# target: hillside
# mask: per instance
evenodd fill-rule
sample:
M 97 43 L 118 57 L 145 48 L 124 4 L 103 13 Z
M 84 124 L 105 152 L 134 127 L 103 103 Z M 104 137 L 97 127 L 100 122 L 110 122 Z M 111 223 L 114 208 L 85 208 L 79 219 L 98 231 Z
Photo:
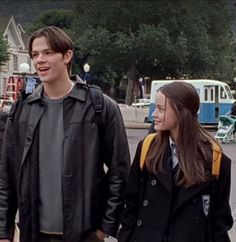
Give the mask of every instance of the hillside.
M 0 3 L 0 11 L 1 15 L 13 15 L 18 23 L 21 23 L 23 27 L 27 27 L 36 17 L 44 11 L 52 9 L 75 9 L 75 6 L 77 1 L 50 1 L 46 0 L 36 1 L 27 0 L 29 1 L 23 0 L 1 0 Z

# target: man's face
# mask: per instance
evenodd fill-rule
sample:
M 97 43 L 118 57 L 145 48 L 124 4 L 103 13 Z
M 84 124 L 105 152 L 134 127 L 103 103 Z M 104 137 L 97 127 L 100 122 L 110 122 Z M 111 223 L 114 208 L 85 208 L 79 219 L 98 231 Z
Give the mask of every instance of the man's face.
M 62 80 L 67 76 L 67 68 L 66 64 L 71 60 L 72 56 L 68 56 L 67 52 L 64 56 L 60 53 L 55 53 L 48 44 L 45 38 L 46 37 L 38 37 L 40 38 L 35 38 L 32 44 L 32 55 L 33 63 L 38 75 L 43 83 L 51 83 L 58 82 Z

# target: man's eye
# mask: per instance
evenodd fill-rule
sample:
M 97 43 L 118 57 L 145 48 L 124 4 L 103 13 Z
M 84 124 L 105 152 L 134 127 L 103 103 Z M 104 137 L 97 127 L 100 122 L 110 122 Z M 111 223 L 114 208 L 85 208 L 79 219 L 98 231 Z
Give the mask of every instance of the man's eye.
M 47 51 L 46 53 L 47 55 L 51 55 L 55 52 L 51 51 Z

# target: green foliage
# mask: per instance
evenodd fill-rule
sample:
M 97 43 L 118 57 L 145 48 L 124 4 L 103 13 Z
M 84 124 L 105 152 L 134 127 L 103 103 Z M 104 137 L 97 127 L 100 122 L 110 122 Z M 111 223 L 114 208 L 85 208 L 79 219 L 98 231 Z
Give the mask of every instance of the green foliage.
M 8 45 L 6 41 L 2 38 L 0 38 L 0 66 L 4 65 L 9 59 Z
M 63 29 L 68 33 L 72 35 L 73 35 L 73 24 L 75 20 L 75 14 L 72 10 L 58 9 L 53 9 L 55 10 L 51 10 L 44 12 L 40 15 L 38 17 L 30 27 L 28 32 L 31 33 L 36 30 L 42 27 L 47 26 L 55 26 Z
M 146 75 L 157 78 L 164 78 L 168 76 L 175 78 L 179 78 L 184 75 L 196 78 L 212 78 L 233 81 L 236 51 L 235 40 L 231 30 L 231 17 L 226 8 L 225 0 L 202 0 L 174 1 L 156 0 L 142 1 L 132 0 L 126 1 L 88 0 L 78 2 L 77 8 L 73 11 L 57 10 L 47 12 L 37 19 L 34 25 L 34 29 L 42 25 L 55 25 L 67 30 L 75 41 L 77 51 L 73 69 L 79 69 L 83 72 L 82 67 L 85 62 L 89 62 L 93 76 L 103 81 L 105 87 L 112 86 L 115 79 L 126 75 L 134 81 L 141 75 Z M 132 69 L 136 68 L 136 72 Z
M 129 69 L 129 65 L 134 62 L 141 73 L 145 72 L 141 66 L 150 66 L 149 70 L 155 71 L 154 75 L 170 75 L 177 78 L 184 74 L 195 77 L 205 77 L 213 74 L 230 64 L 229 60 L 234 58 L 235 54 L 234 41 L 230 28 L 230 17 L 226 10 L 225 4 L 223 0 L 217 0 L 213 3 L 211 0 L 187 1 L 112 1 L 107 4 L 107 1 L 99 0 L 101 1 L 85 1 L 79 4 L 78 10 L 79 14 L 76 28 L 79 33 L 77 43 L 81 51 L 80 55 L 92 53 L 94 59 L 100 63 L 102 57 L 104 64 L 108 63 L 115 69 L 121 69 L 125 72 Z M 92 36 L 98 29 L 99 26 L 102 30 L 102 32 L 106 32 L 106 43 L 110 40 L 110 48 Z M 82 40 L 85 32 L 88 37 L 88 31 L 92 31 L 88 42 Z M 215 78 L 220 75 L 214 75 Z

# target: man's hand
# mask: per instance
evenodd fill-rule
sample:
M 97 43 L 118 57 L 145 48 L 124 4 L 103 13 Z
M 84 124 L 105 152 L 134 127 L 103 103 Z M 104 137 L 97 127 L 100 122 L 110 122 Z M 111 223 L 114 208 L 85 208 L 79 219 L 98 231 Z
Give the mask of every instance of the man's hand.
M 0 239 L 0 242 L 12 242 L 10 240 L 6 239 Z

